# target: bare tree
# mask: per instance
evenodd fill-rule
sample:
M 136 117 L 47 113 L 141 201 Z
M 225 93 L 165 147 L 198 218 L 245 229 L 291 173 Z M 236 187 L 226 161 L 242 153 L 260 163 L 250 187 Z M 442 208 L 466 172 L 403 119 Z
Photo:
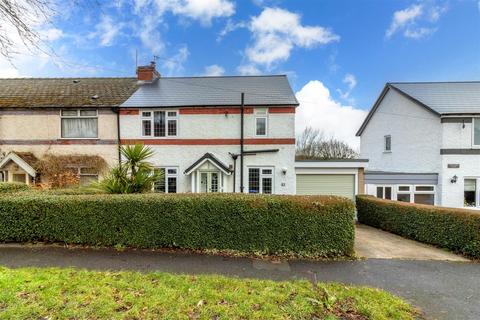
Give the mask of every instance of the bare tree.
M 316 159 L 320 160 L 333 159 L 352 159 L 358 157 L 358 153 L 346 143 L 332 137 L 326 138 L 324 134 L 317 129 L 307 127 L 296 141 L 296 159 Z
M 42 47 L 43 43 L 41 35 L 37 28 L 40 24 L 50 22 L 55 13 L 55 5 L 53 0 L 0 0 L 0 55 L 11 61 L 14 55 L 18 53 L 18 43 L 22 44 L 29 50 L 33 52 L 38 51 L 45 51 Z

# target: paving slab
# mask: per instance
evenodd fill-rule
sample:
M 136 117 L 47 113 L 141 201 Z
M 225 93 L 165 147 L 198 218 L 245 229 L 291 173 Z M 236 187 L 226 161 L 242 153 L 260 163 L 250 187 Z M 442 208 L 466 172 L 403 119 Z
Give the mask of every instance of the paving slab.
M 355 249 L 357 256 L 368 258 L 391 259 L 426 260 L 462 261 L 463 262 L 469 261 L 469 259 L 442 249 L 412 240 L 362 224 L 357 224 L 356 229 Z

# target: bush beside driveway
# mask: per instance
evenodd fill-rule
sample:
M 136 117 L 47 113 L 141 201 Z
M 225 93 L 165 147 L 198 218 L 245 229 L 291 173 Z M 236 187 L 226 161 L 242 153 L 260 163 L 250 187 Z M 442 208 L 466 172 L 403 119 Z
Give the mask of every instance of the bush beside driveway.
M 357 196 L 357 203 L 358 219 L 360 223 L 376 227 L 405 237 L 451 250 L 476 259 L 480 259 L 480 212 L 471 210 L 447 208 L 435 206 L 413 204 L 388 200 L 384 200 L 369 196 Z

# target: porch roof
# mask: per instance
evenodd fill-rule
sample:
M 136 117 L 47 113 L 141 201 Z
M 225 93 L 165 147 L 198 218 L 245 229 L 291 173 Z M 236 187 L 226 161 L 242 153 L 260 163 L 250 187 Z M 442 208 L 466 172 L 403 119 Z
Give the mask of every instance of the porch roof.
M 202 157 L 197 160 L 189 167 L 184 171 L 184 174 L 188 175 L 190 174 L 197 169 L 203 164 L 208 161 L 211 163 L 221 171 L 225 174 L 230 175 L 231 171 L 229 167 L 223 163 L 211 153 L 205 153 Z
M 0 162 L 0 170 L 7 164 L 11 161 L 18 165 L 21 169 L 28 173 L 30 176 L 35 177 L 37 172 L 33 167 L 38 160 L 32 153 L 25 152 L 21 152 L 15 153 L 16 152 L 11 152 L 5 156 Z

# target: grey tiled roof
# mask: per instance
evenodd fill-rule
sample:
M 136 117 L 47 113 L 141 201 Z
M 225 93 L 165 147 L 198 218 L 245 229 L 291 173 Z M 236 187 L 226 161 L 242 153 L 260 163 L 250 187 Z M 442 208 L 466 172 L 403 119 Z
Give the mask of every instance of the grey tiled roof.
M 389 83 L 392 87 L 396 88 L 427 106 L 434 111 L 440 114 L 465 113 L 480 113 L 480 80 L 473 82 L 433 82 Z
M 109 107 L 118 106 L 134 93 L 137 87 L 137 82 L 136 78 L 20 78 L 16 79 L 0 79 L 0 107 L 80 107 L 84 106 L 101 107 Z M 94 96 L 98 97 L 96 99 L 92 98 Z
M 279 75 L 277 76 L 235 76 L 213 77 L 162 77 L 151 84 L 144 84 L 126 101 L 122 105 L 122 107 L 166 107 L 189 106 L 237 106 L 241 104 L 241 92 L 245 92 L 245 105 L 299 105 L 285 75 Z

